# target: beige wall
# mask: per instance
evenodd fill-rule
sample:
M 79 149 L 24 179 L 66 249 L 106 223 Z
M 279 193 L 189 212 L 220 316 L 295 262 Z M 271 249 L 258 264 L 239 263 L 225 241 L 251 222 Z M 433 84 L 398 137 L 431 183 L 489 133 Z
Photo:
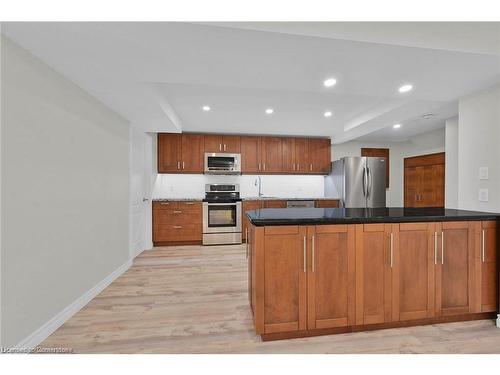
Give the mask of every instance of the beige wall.
M 1 100 L 2 111 L 1 160 L 2 203 L 1 222 L 1 269 L 2 345 L 9 346 L 18 344 L 119 267 L 129 260 L 128 230 L 129 164 L 129 126 L 127 122 L 75 85 L 51 69 L 29 53 L 2 37 L 1 61 L 2 65 Z

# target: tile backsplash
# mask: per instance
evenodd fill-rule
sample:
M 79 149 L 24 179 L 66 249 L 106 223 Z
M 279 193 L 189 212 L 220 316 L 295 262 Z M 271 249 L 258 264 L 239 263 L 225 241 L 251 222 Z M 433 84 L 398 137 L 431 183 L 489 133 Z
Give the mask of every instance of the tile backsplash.
M 197 174 L 193 175 L 183 174 L 158 174 L 154 186 L 152 197 L 153 199 L 164 198 L 203 198 L 205 194 L 205 184 L 210 183 L 240 183 L 241 197 L 253 197 L 258 195 L 257 175 L 223 176 Z M 324 177 L 315 175 L 262 175 L 262 191 L 265 196 L 289 198 L 297 197 L 300 198 L 313 198 L 324 197 Z

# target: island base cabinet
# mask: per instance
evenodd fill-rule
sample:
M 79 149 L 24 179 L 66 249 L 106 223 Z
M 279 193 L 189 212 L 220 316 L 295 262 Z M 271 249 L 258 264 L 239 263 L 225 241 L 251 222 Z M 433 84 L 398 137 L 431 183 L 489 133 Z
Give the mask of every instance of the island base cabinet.
M 307 328 L 312 329 L 340 327 L 354 325 L 355 321 L 355 227 L 346 225 L 326 225 L 324 226 L 308 227 L 308 244 L 310 249 L 308 263 L 308 295 Z
M 477 305 L 476 310 L 479 312 L 493 312 L 498 311 L 499 288 L 498 285 L 499 272 L 498 263 L 498 227 L 496 221 L 484 221 L 482 222 L 476 222 L 476 262 L 477 266 L 476 279 L 477 290 L 480 294 L 477 298 Z

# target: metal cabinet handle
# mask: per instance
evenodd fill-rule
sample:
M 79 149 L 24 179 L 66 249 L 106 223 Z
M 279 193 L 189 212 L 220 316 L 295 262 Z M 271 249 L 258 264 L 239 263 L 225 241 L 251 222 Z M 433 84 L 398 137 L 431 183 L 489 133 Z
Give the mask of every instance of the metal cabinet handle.
M 313 169 L 313 166 L 311 162 L 310 167 L 310 171 L 314 170 Z
M 184 204 L 189 205 L 193 205 L 196 203 L 192 202 L 184 202 Z
M 182 168 L 184 171 L 185 167 L 185 163 L 183 160 L 182 164 Z
M 444 233 L 442 230 L 441 235 L 441 263 L 443 266 L 444 262 Z
M 180 163 L 178 160 L 177 164 L 177 168 L 179 171 L 180 167 Z
M 164 205 L 168 205 L 171 203 L 169 202 L 162 202 L 159 204 Z
M 437 264 L 437 232 L 435 232 L 434 235 L 434 262 L 436 266 Z
M 222 144 L 219 144 L 219 151 L 222 151 Z
M 315 272 L 315 237 L 313 234 L 312 239 L 312 272 Z
M 246 246 L 246 259 L 248 259 L 249 255 L 248 247 L 249 247 L 248 229 L 249 228 L 245 228 L 245 232 Z
M 486 230 L 482 229 L 482 261 L 484 264 L 485 260 L 485 231 Z
M 258 169 L 260 172 L 261 168 L 261 163 L 258 163 Z
M 295 163 L 293 163 L 293 169 L 295 172 Z
M 392 269 L 393 265 L 393 233 L 390 233 L 390 266 Z
M 174 228 L 176 229 L 180 229 L 183 227 L 181 226 L 175 225 Z
M 264 172 L 266 169 L 266 165 L 267 164 L 263 163 L 263 168 Z
M 178 210 L 174 210 L 173 213 L 175 214 L 179 214 L 183 212 L 179 210 Z
M 300 170 L 300 165 L 301 164 L 297 163 L 297 170 Z
M 306 236 L 304 236 L 303 239 L 303 271 L 305 274 L 307 270 L 306 247 Z
M 226 151 L 227 146 L 228 145 L 224 144 L 224 151 Z

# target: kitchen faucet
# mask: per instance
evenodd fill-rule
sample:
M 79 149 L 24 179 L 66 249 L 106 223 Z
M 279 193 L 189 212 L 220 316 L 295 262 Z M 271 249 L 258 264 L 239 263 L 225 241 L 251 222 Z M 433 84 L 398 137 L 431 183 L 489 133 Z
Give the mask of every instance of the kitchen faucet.
M 255 181 L 254 184 L 256 186 L 258 186 L 258 197 L 262 197 L 263 196 L 262 189 L 262 180 L 260 174 Z

